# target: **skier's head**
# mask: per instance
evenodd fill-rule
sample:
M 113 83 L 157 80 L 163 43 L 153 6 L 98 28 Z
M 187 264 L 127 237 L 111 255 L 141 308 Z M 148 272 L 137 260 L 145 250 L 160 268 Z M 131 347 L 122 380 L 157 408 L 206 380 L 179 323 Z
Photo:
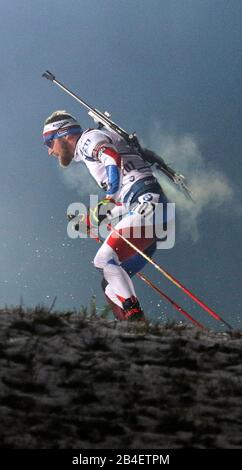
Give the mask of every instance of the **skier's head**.
M 57 157 L 61 166 L 65 167 L 69 165 L 74 155 L 76 143 L 82 132 L 81 126 L 75 118 L 65 110 L 54 111 L 44 122 L 43 136 L 44 144 L 47 145 L 49 155 Z

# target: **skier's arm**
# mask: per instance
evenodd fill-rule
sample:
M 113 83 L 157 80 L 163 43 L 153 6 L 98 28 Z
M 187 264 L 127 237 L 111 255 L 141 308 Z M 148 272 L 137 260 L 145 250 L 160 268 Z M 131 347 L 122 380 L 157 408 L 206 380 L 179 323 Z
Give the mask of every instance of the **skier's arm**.
M 107 177 L 107 189 L 106 198 L 114 199 L 119 189 L 120 185 L 120 177 L 121 161 L 121 157 L 114 146 L 110 143 L 102 142 L 96 146 L 95 151 L 96 158 L 105 166 Z

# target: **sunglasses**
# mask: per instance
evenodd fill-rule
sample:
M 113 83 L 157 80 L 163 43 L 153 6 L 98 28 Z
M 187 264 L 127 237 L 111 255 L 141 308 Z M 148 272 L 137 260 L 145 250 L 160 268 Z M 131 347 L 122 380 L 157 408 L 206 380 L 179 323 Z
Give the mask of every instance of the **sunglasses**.
M 45 140 L 44 146 L 45 144 L 48 148 L 52 149 L 54 144 L 54 139 L 55 135 L 52 136 L 54 137 L 52 137 L 46 141 Z
M 59 130 L 66 125 L 66 122 L 65 122 L 57 128 L 54 134 L 47 139 L 45 140 L 44 145 L 45 145 L 49 148 L 52 149 L 54 144 L 54 139 L 56 139 L 62 137 L 58 135 Z

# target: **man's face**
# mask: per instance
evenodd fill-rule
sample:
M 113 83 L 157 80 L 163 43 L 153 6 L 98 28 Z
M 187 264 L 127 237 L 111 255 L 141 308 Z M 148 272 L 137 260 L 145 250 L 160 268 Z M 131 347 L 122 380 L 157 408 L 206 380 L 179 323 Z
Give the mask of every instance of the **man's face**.
M 51 148 L 48 148 L 48 152 L 49 156 L 53 156 L 58 159 L 60 167 L 67 167 L 71 162 L 73 158 L 74 154 L 72 147 L 68 141 L 64 136 L 63 138 L 53 139 L 51 143 Z

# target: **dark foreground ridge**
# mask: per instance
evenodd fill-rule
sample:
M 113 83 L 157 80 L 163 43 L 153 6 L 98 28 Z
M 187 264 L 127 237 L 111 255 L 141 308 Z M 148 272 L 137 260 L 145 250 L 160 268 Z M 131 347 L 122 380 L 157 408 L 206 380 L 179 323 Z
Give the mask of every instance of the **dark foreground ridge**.
M 242 332 L 224 333 L 204 333 L 191 326 L 175 325 L 162 326 L 110 321 L 95 315 L 88 316 L 83 313 L 69 313 L 58 315 L 39 307 L 34 311 L 25 311 L 21 308 L 13 310 L 0 310 L 0 448 L 109 449 L 152 449 L 192 447 L 199 448 L 242 448 Z

